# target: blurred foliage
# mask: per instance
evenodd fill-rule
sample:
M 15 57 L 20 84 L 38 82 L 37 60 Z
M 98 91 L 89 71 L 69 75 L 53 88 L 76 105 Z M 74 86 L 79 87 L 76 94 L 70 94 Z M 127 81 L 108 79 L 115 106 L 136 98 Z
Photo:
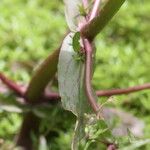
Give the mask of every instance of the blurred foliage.
M 9 76 L 14 80 L 22 83 L 27 84 L 33 72 L 32 69 L 36 66 L 50 53 L 58 46 L 67 30 L 67 26 L 65 21 L 62 1 L 58 0 L 53 1 L 49 0 L 1 0 L 0 3 L 0 70 Z M 149 27 L 150 21 L 150 0 L 130 0 L 125 3 L 119 12 L 104 30 L 100 33 L 96 39 L 97 53 L 96 69 L 93 82 L 95 89 L 103 89 L 122 88 L 145 83 L 150 81 L 149 72 L 150 74 L 150 58 L 149 60 L 150 52 L 150 31 Z M 42 136 L 40 139 L 39 143 L 46 143 L 50 149 L 59 150 L 69 150 L 74 128 L 75 119 L 72 114 L 62 110 L 58 108 L 50 110 L 51 117 L 42 118 L 41 131 Z M 144 120 L 145 124 L 144 138 L 150 138 L 150 121 L 149 117 L 150 113 L 150 92 L 147 90 L 124 96 L 116 96 L 117 100 L 114 106 L 129 111 Z M 21 123 L 21 115 L 14 113 L 7 113 L 4 111 L 0 110 L 0 145 L 5 145 L 1 143 L 8 143 L 14 139 L 15 139 Z M 0 101 L 4 102 L 9 100 L 12 101 L 15 97 L 3 96 L 0 93 Z M 141 148 L 146 150 L 150 149 L 150 145 L 148 144 Z M 105 99 L 100 98 L 100 101 Z

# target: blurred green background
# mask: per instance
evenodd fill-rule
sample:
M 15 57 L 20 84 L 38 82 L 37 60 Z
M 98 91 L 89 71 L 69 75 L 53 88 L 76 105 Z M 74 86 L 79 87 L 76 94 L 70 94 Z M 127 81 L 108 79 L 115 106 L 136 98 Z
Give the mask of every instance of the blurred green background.
M 39 64 L 43 60 L 54 50 L 58 47 L 68 29 L 65 21 L 64 12 L 64 6 L 62 1 L 58 0 L 53 1 L 51 0 L 0 0 L 0 72 L 3 72 L 13 80 L 24 84 L 28 83 L 33 72 L 33 68 Z M 96 39 L 97 52 L 96 55 L 96 69 L 93 82 L 95 89 L 103 89 L 122 88 L 150 82 L 150 14 L 150 0 L 131 0 L 126 2 L 118 13 L 104 30 L 100 33 Z M 47 144 L 50 149 L 55 150 L 59 149 L 64 150 L 70 149 L 70 143 L 74 128 L 75 119 L 73 115 L 60 109 L 51 109 L 51 117 L 42 117 L 43 121 L 41 125 L 42 138 L 45 140 L 44 135 L 47 139 Z M 114 106 L 132 113 L 145 122 L 144 138 L 150 138 L 150 121 L 149 117 L 150 113 L 150 90 L 146 90 L 136 93 L 123 96 L 116 96 L 117 101 Z M 0 145 L 10 145 L 13 141 L 18 133 L 22 118 L 22 115 L 17 113 L 9 113 L 1 109 L 0 110 Z M 13 94 L 6 95 L 0 94 L 0 103 L 4 104 L 10 101 L 12 102 L 14 98 Z M 148 144 L 141 149 L 149 150 L 150 148 Z M 51 133 L 49 137 L 47 133 Z M 57 115 L 57 121 L 55 118 Z

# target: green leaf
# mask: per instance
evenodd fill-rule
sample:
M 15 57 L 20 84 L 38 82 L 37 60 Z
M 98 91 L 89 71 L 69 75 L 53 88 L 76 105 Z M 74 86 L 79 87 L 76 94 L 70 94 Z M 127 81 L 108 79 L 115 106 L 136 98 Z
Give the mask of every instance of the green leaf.
M 82 4 L 81 0 L 64 0 L 65 6 L 65 14 L 67 23 L 71 31 L 77 31 L 78 24 L 81 19 L 83 19 L 83 16 L 80 15 L 80 10 L 79 6 L 83 5 Z
M 80 32 L 76 32 L 73 37 L 72 44 L 73 48 L 75 52 L 80 52 L 81 47 L 80 44 Z
M 72 36 L 73 38 L 74 34 L 75 33 L 71 33 L 67 35 L 63 42 L 60 52 L 58 66 L 58 74 L 59 92 L 61 97 L 61 101 L 64 108 L 65 109 L 70 111 L 76 115 L 77 117 L 77 121 L 76 125 L 74 138 L 72 146 L 72 150 L 77 149 L 77 148 L 81 139 L 83 138 L 84 134 L 85 122 L 84 124 L 85 118 L 84 117 L 85 113 L 87 113 L 91 112 L 91 109 L 88 102 L 85 94 L 84 79 L 84 73 L 85 65 L 83 61 L 76 61 L 73 57 L 78 55 L 74 50 L 72 44 L 69 44 L 73 42 Z
M 75 52 L 71 43 L 73 42 L 72 38 L 70 38 L 74 36 L 74 33 L 71 33 L 67 35 L 63 42 L 60 52 L 58 66 L 58 77 L 59 87 L 59 91 L 61 98 L 62 104 L 65 109 L 73 112 L 76 116 L 80 116 L 83 112 L 87 112 L 88 108 L 89 110 L 89 105 L 86 98 L 84 90 L 84 71 L 85 65 L 84 67 L 84 62 L 80 61 L 77 61 L 72 57 L 77 56 L 77 53 Z
M 125 1 L 126 0 L 108 0 L 104 6 L 99 13 L 100 14 L 96 17 L 90 22 L 82 29 L 82 33 L 85 37 L 90 39 L 94 39 L 94 38 L 108 23 L 117 12 L 122 5 Z
M 71 38 L 75 36 L 75 33 L 69 33 L 64 40 L 61 48 L 59 57 L 58 66 L 58 77 L 59 89 L 59 93 L 61 97 L 61 101 L 64 108 L 65 109 L 70 111 L 76 115 L 77 116 L 77 120 L 74 134 L 74 138 L 72 144 L 72 150 L 78 150 L 80 146 L 85 145 L 85 142 L 82 143 L 82 141 L 85 141 L 85 134 L 86 134 L 85 130 L 87 125 L 89 125 L 89 121 L 91 118 L 91 114 L 93 113 L 90 106 L 89 105 L 85 92 L 84 80 L 85 66 L 85 62 L 83 61 L 75 61 L 74 56 L 78 55 L 74 50 L 73 46 L 74 45 L 69 43 L 73 43 L 73 38 Z M 94 139 L 98 137 L 100 136 L 98 135 L 106 135 L 108 128 L 104 122 L 105 121 L 97 121 L 96 116 L 94 120 L 96 125 L 91 125 L 94 126 L 94 133 L 93 137 Z M 90 116 L 89 118 L 86 116 Z
M 109 139 L 113 137 L 112 136 L 110 129 L 109 129 L 107 124 L 106 124 L 105 120 L 100 119 L 99 121 L 96 117 L 96 116 L 89 115 L 88 117 L 90 117 L 87 122 L 86 125 L 86 133 L 90 140 L 97 140 L 95 139 L 103 140 L 107 140 L 108 137 Z

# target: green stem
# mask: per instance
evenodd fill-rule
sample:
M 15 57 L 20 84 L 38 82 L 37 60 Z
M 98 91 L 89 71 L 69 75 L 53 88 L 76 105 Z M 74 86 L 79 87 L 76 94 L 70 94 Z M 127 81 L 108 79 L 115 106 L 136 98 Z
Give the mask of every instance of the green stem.
M 30 82 L 26 92 L 26 96 L 28 101 L 33 102 L 31 103 L 37 102 L 44 92 L 45 88 L 50 80 L 53 78 L 57 70 L 57 68 L 59 52 L 60 51 L 59 48 L 56 50 L 49 56 L 47 58 L 38 68 L 34 74 Z
M 100 10 L 99 15 L 92 20 L 83 27 L 81 31 L 82 35 L 83 36 L 87 38 L 88 39 L 93 40 L 100 31 L 101 33 L 101 31 L 107 24 L 117 12 L 122 5 L 125 1 L 126 0 L 108 0 L 108 1 L 102 9 Z
M 55 74 L 57 70 L 57 66 L 59 53 L 59 48 L 53 52 L 52 55 L 48 56 L 48 57 L 39 67 L 33 76 L 33 77 L 30 82 L 26 92 L 25 95 L 27 100 L 31 103 L 37 103 L 40 99 L 42 95 L 44 92 L 45 88 L 50 80 L 52 79 Z M 31 112 L 29 112 L 24 116 L 23 121 L 21 127 L 20 132 L 17 139 L 17 145 L 21 146 L 26 150 L 34 150 L 33 146 L 33 142 L 31 136 L 32 133 L 36 135 L 37 139 L 39 136 L 39 127 L 41 120 L 41 119 L 36 116 Z

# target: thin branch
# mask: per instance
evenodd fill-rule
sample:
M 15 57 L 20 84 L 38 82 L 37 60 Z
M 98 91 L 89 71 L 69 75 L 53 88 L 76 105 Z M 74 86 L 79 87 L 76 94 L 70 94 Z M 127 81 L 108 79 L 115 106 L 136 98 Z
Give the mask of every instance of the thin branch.
M 122 89 L 118 89 L 102 90 L 96 91 L 96 95 L 99 96 L 107 97 L 115 95 L 119 95 L 128 94 L 141 91 L 144 90 L 149 90 L 150 88 L 150 83 L 146 83 L 142 85 L 137 85 L 135 86 Z M 14 92 L 17 96 L 25 98 L 24 97 L 24 92 L 18 84 L 17 84 L 13 81 L 7 78 L 4 74 L 0 73 L 0 79 L 8 88 Z M 53 101 L 61 99 L 61 96 L 60 98 L 59 93 L 55 92 L 49 92 L 44 93 L 44 94 L 41 99 L 43 99 L 45 101 L 51 101 L 51 100 Z M 2 89 L 1 91 L 3 91 Z
M 24 97 L 24 93 L 19 85 L 18 85 L 13 81 L 8 79 L 4 74 L 0 73 L 0 80 L 10 89 L 18 96 L 20 97 Z
M 98 14 L 99 8 L 100 8 L 101 0 L 95 0 L 93 8 L 91 12 L 91 14 L 89 20 L 90 21 L 95 18 Z
M 109 96 L 116 95 L 127 94 L 140 91 L 143 90 L 150 89 L 150 83 L 146 83 L 146 84 L 135 86 L 127 88 L 121 89 L 116 89 L 108 90 L 104 90 L 96 91 L 97 96 Z
M 119 95 L 128 94 L 144 90 L 150 90 L 150 83 L 146 83 L 146 84 L 134 86 L 132 87 L 121 89 L 104 90 L 102 90 L 96 91 L 96 95 L 99 96 L 103 97 L 107 97 L 115 95 Z M 54 93 L 53 92 L 49 93 L 45 93 L 44 96 L 46 100 L 50 101 L 52 98 L 57 100 L 60 99 L 61 99 L 61 98 L 58 93 Z
M 8 88 L 9 89 L 15 93 L 13 94 L 17 94 L 15 95 L 24 99 L 24 104 L 30 104 L 30 100 L 29 103 L 25 103 L 27 102 L 26 99 L 25 93 L 26 89 L 26 86 L 24 86 L 20 86 L 13 81 L 7 77 L 2 73 L 0 73 L 0 79 Z M 51 93 L 45 93 L 44 96 L 43 94 L 39 103 L 51 102 L 49 103 L 54 104 L 58 103 L 59 99 L 60 101 L 60 97 L 58 93 L 53 92 Z M 0 87 L 0 93 L 6 93 L 9 91 L 5 88 L 7 87 L 2 87 L 4 86 Z M 23 91 L 22 88 L 22 87 L 23 87 Z M 22 105 L 22 102 L 21 103 Z
M 91 42 L 90 44 L 89 40 L 85 39 L 83 39 L 84 46 L 86 55 L 85 66 L 85 88 L 87 97 L 89 102 L 95 113 L 97 113 L 99 109 L 99 107 L 96 101 L 94 96 L 93 95 L 93 91 L 91 83 L 92 75 L 92 69 L 93 63 L 92 54 L 93 52 Z

